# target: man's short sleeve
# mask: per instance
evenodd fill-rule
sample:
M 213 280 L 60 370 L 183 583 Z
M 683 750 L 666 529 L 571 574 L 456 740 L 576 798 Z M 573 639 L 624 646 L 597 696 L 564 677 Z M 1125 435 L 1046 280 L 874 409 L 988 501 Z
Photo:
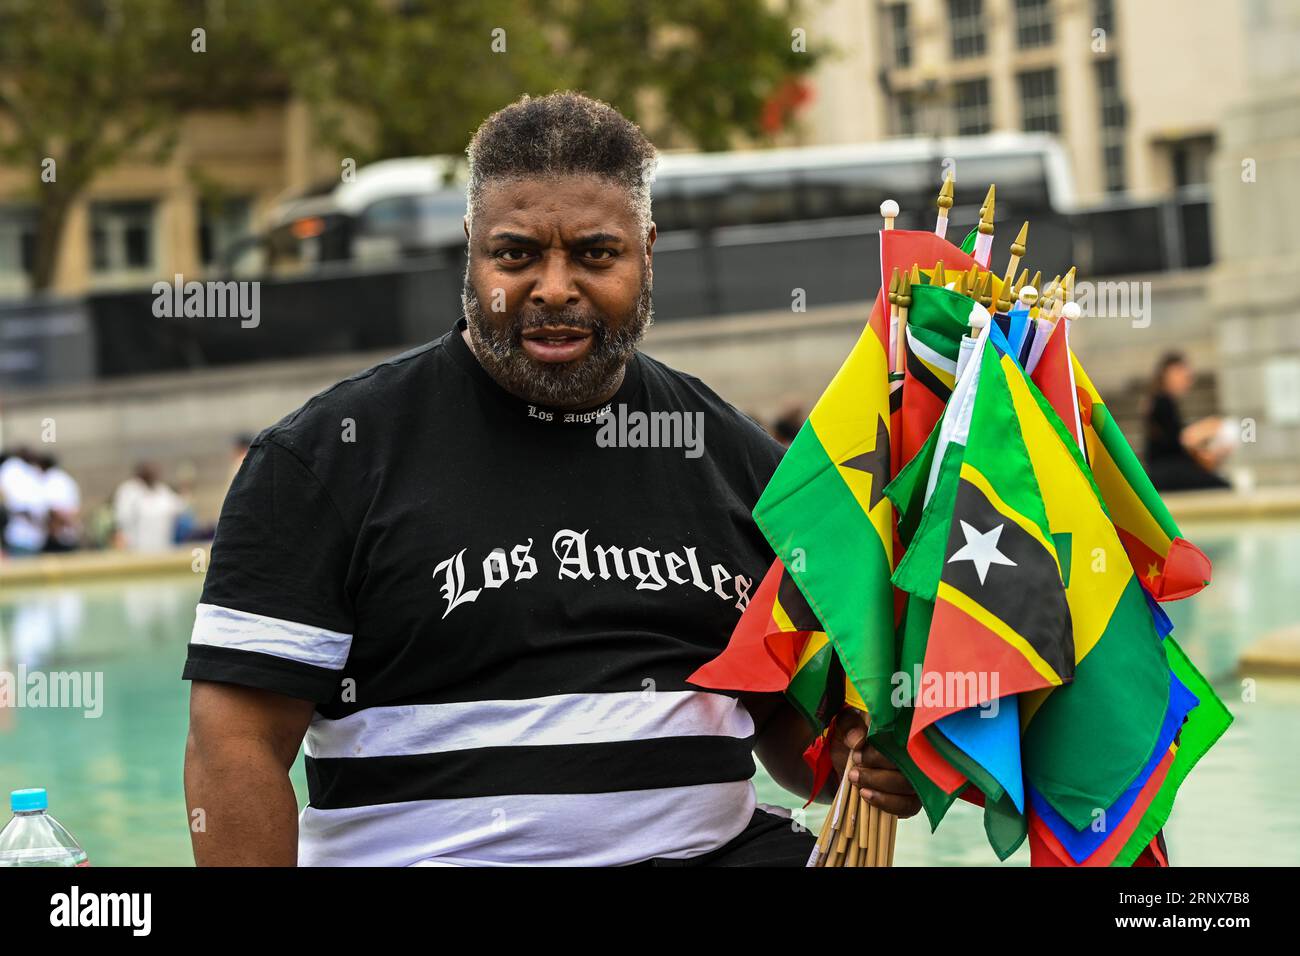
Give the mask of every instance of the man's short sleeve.
M 334 696 L 351 647 L 354 617 L 347 595 L 346 581 L 354 544 L 337 507 L 318 479 L 294 454 L 268 439 L 251 447 L 224 501 L 182 678 L 217 681 L 255 687 L 321 703 Z

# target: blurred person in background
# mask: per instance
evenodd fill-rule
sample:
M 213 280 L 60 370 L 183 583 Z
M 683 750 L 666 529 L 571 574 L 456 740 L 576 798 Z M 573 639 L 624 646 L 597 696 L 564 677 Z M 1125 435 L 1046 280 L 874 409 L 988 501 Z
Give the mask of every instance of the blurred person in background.
M 183 505 L 175 520 L 173 530 L 173 544 L 178 545 L 202 536 L 194 509 L 194 491 L 197 481 L 198 469 L 192 461 L 185 461 L 179 465 L 176 472 L 175 489 Z
M 53 456 L 45 455 L 38 459 L 48 517 L 48 535 L 44 550 L 51 552 L 63 552 L 75 550 L 80 547 L 82 530 L 80 489 L 74 478 L 61 467 Z
M 231 449 L 231 458 L 226 485 L 227 489 L 232 485 L 254 439 L 253 435 L 246 433 L 241 433 L 235 437 Z
M 10 557 L 37 555 L 44 549 L 47 537 L 47 510 L 42 472 L 30 448 L 20 447 L 0 464 L 0 497 L 3 501 L 6 518 L 3 531 L 4 550 Z
M 1178 402 L 1191 391 L 1195 375 L 1185 356 L 1178 352 L 1168 352 L 1157 363 L 1145 416 L 1146 467 L 1154 486 L 1163 491 L 1222 488 L 1231 486 L 1216 472 L 1232 449 L 1232 444 L 1224 439 L 1224 420 L 1217 416 L 1203 418 L 1189 424 L 1184 423 Z
M 155 552 L 173 548 L 176 522 L 185 509 L 185 501 L 160 479 L 157 466 L 149 461 L 137 465 L 136 475 L 120 484 L 114 495 L 113 505 L 119 547 L 134 552 Z
M 800 403 L 789 403 L 773 423 L 770 430 L 771 434 L 783 445 L 787 447 L 791 444 L 805 421 L 807 414 Z

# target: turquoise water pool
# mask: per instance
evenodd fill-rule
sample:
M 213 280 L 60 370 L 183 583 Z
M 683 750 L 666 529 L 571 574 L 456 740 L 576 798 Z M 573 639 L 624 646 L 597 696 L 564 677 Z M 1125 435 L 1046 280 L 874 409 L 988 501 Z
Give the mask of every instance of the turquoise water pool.
M 189 865 L 191 861 L 181 778 L 189 689 L 179 678 L 201 581 L 196 575 L 16 589 L 0 595 L 0 671 L 78 671 L 102 674 L 102 700 L 82 699 L 101 715 L 88 718 L 84 708 L 0 708 L 0 791 L 41 785 L 49 790 L 52 812 L 75 834 L 97 865 Z M 1300 730 L 1300 679 L 1271 678 L 1245 684 L 1234 673 L 1239 652 L 1262 633 L 1300 623 L 1294 568 L 1300 567 L 1300 520 L 1184 527 L 1184 534 L 1209 553 L 1215 565 L 1215 584 L 1196 599 L 1170 608 L 1181 645 L 1218 688 L 1237 720 L 1184 786 L 1167 831 L 1172 862 L 1187 865 L 1300 864 L 1300 763 L 1296 760 Z M 897 863 L 922 865 L 985 865 L 997 863 L 984 840 L 978 809 L 958 803 L 935 835 L 920 819 L 903 822 L 898 833 Z M 756 782 L 760 801 L 795 808 L 800 802 L 774 784 L 760 769 Z M 301 803 L 305 797 L 301 758 L 292 773 Z M 824 807 L 808 808 L 807 825 L 819 826 Z M 1023 848 L 1010 863 L 1027 864 Z

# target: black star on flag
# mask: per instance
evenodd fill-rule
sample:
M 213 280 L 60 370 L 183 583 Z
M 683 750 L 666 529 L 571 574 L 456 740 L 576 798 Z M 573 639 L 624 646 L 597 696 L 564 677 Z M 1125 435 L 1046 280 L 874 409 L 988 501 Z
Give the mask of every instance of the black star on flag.
M 883 416 L 879 417 L 874 448 L 839 463 L 843 467 L 852 468 L 869 474 L 872 478 L 869 501 L 869 508 L 873 510 L 883 497 L 883 491 L 889 480 L 891 458 L 888 428 Z

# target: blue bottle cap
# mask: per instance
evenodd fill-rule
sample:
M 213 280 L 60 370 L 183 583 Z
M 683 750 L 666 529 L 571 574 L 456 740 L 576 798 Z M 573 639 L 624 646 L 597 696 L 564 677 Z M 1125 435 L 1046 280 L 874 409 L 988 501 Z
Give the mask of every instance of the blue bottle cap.
M 26 812 L 44 810 L 48 809 L 48 799 L 46 790 L 42 788 L 12 790 L 10 797 L 11 812 Z

